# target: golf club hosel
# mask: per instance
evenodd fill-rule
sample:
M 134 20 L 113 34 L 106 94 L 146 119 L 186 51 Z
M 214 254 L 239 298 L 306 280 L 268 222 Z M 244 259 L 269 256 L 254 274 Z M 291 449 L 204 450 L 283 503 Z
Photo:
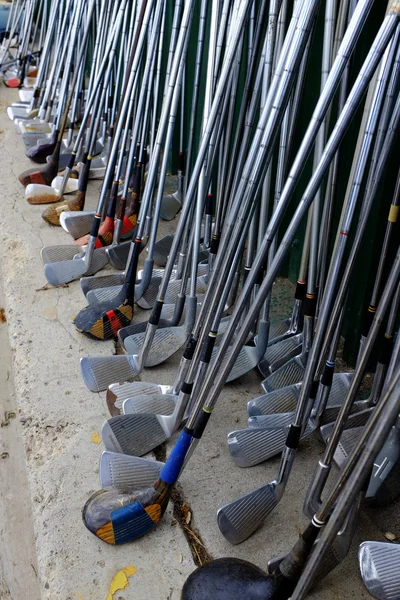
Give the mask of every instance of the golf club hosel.
M 136 299 L 139 299 L 147 289 L 151 282 L 154 263 L 154 259 L 146 256 L 143 269 L 142 278 L 137 288 Z
M 173 385 L 172 393 L 177 394 L 179 393 L 184 382 L 190 367 L 191 360 L 183 356 L 181 359 L 175 378 Z
M 322 493 L 328 479 L 331 470 L 330 465 L 325 464 L 322 460 L 319 460 L 317 464 L 307 491 L 303 507 L 303 511 L 306 516 L 311 519 L 320 509 L 322 505 Z
M 139 355 L 138 360 L 140 368 L 140 372 L 143 369 L 150 351 L 153 340 L 158 327 L 158 325 L 151 324 L 150 320 L 146 328 L 145 335 L 143 342 L 142 349 Z
M 289 479 L 290 474 L 296 455 L 296 449 L 291 448 L 286 445 L 282 453 L 282 458 L 279 470 L 278 476 L 275 482 L 275 494 L 279 501 L 283 495 L 287 483 Z
M 390 344 L 389 357 L 388 362 L 384 363 L 380 361 L 378 361 L 373 381 L 369 403 L 370 406 L 375 406 L 379 400 L 383 387 L 387 370 L 389 359 L 390 361 L 391 346 Z

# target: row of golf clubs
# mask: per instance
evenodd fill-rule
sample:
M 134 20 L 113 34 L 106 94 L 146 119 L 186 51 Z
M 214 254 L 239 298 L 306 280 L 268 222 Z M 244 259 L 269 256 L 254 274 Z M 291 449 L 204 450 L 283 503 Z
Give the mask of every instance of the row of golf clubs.
M 47 3 L 43 0 L 12 0 L 8 13 L 6 28 L 2 35 L 2 42 L 0 48 L 0 73 L 5 84 L 9 87 L 19 87 L 23 84 L 30 88 L 30 78 L 36 75 L 38 62 L 39 62 L 45 34 L 48 16 Z
M 204 402 L 204 395 L 203 390 L 196 389 L 196 383 L 198 389 L 202 382 L 201 377 L 195 377 L 198 364 L 200 364 L 200 374 L 204 375 L 208 366 L 208 363 L 211 357 L 211 353 L 222 312 L 225 306 L 226 300 L 226 290 L 230 289 L 230 285 L 226 285 L 230 276 L 232 280 L 236 270 L 236 263 L 238 263 L 241 255 L 237 250 L 240 241 L 244 242 L 246 238 L 246 234 L 243 234 L 243 229 L 247 234 L 247 229 L 250 225 L 251 221 L 251 217 L 256 208 L 251 202 L 250 191 L 258 189 L 258 186 L 261 187 L 263 179 L 262 174 L 266 172 L 266 168 L 271 157 L 271 151 L 268 155 L 264 145 L 259 149 L 258 149 L 260 160 L 262 164 L 254 166 L 254 159 L 257 155 L 254 152 L 252 157 L 250 150 L 249 159 L 251 158 L 253 162 L 248 161 L 245 166 L 249 174 L 247 180 L 243 174 L 244 184 L 243 182 L 241 192 L 245 192 L 245 198 L 248 204 L 244 206 L 248 213 L 246 214 L 243 209 L 239 217 L 241 229 L 238 228 L 238 213 L 239 211 L 238 200 L 235 207 L 235 197 L 230 204 L 230 209 L 227 213 L 226 219 L 224 224 L 225 228 L 224 234 L 221 236 L 220 247 L 214 261 L 214 269 L 210 275 L 210 279 L 206 294 L 200 313 L 205 323 L 208 321 L 208 325 L 204 325 L 203 328 L 199 325 L 200 317 L 195 323 L 191 338 L 190 339 L 191 347 L 193 350 L 194 340 L 198 343 L 192 359 L 189 354 L 190 348 L 188 344 L 185 352 L 186 356 L 184 356 L 184 367 L 188 367 L 187 363 L 190 362 L 190 368 L 186 372 L 188 376 L 182 378 L 182 374 L 180 374 L 181 381 L 184 381 L 181 387 L 181 393 L 174 411 L 173 417 L 174 427 L 176 427 L 176 416 L 182 416 L 182 409 L 187 402 L 191 394 L 191 404 L 195 404 L 195 408 L 192 412 L 190 417 L 189 422 L 196 423 L 196 413 L 201 416 L 199 420 L 197 435 L 191 434 L 183 437 L 180 445 L 185 444 L 186 450 L 187 451 L 191 441 L 187 439 L 193 437 L 198 440 L 200 436 L 209 416 L 212 406 L 212 402 L 215 402 L 219 392 L 218 387 L 214 385 L 216 389 L 216 397 L 205 406 L 206 410 L 201 411 L 202 403 L 202 399 Z M 381 33 L 381 38 L 373 48 L 365 64 L 364 70 L 360 76 L 352 90 L 353 96 L 350 102 L 350 97 L 344 105 L 342 111 L 339 116 L 337 123 L 331 137 L 325 147 L 324 152 L 318 160 L 316 169 L 314 172 L 313 178 L 310 183 L 310 188 L 303 197 L 302 213 L 301 216 L 311 203 L 314 197 L 315 193 L 318 189 L 323 178 L 326 173 L 339 145 L 343 135 L 344 125 L 348 123 L 354 113 L 354 103 L 359 102 L 361 96 L 378 65 L 381 58 L 386 48 L 389 48 L 389 43 L 391 40 L 391 46 L 392 52 L 387 52 L 385 56 L 386 62 L 382 61 L 383 65 L 380 80 L 384 81 L 383 87 L 384 91 L 382 93 L 382 83 L 381 86 L 381 102 L 385 101 L 388 104 L 386 116 L 386 128 L 382 131 L 392 132 L 392 136 L 389 140 L 385 140 L 385 136 L 381 134 L 380 144 L 379 151 L 376 150 L 375 164 L 381 167 L 380 177 L 381 177 L 386 163 L 388 152 L 390 152 L 390 142 L 393 143 L 393 138 L 396 127 L 396 121 L 393 122 L 394 116 L 390 123 L 387 116 L 393 114 L 393 109 L 397 109 L 393 104 L 393 93 L 391 97 L 386 91 L 389 83 L 392 83 L 392 91 L 396 89 L 397 80 L 391 81 L 387 74 L 390 73 L 392 65 L 390 63 L 389 56 L 391 56 L 391 60 L 394 61 L 398 47 L 398 40 L 393 36 L 394 26 L 397 23 L 398 15 L 395 8 L 391 7 L 392 9 L 387 18 L 387 23 L 391 20 L 390 24 L 391 28 L 386 23 L 386 31 L 383 27 L 383 33 Z M 279 223 L 279 219 L 283 213 L 277 214 L 279 213 L 279 209 L 274 213 L 275 222 L 272 221 L 273 226 L 268 232 L 268 227 L 264 238 L 259 245 L 257 254 L 254 260 L 253 267 L 248 269 L 250 271 L 238 301 L 235 307 L 233 315 L 228 327 L 228 330 L 223 339 L 222 344 L 218 351 L 218 355 L 221 360 L 225 353 L 230 347 L 230 349 L 227 355 L 228 359 L 227 361 L 218 363 L 215 361 L 211 369 L 208 369 L 206 381 L 209 386 L 212 381 L 210 374 L 212 373 L 218 377 L 218 386 L 221 386 L 227 380 L 232 366 L 237 364 L 237 358 L 239 354 L 243 349 L 243 345 L 247 340 L 261 307 L 265 302 L 266 297 L 279 268 L 281 261 L 286 249 L 284 244 L 279 256 L 279 250 L 274 259 L 272 259 L 270 267 L 271 271 L 267 271 L 254 302 L 250 304 L 250 309 L 249 313 L 245 319 L 243 319 L 244 308 L 249 306 L 250 294 L 253 293 L 254 286 L 257 281 L 259 270 L 266 258 L 267 251 L 271 245 L 271 241 Z M 332 98 L 329 94 L 333 94 L 336 89 L 344 70 L 346 61 L 348 57 L 343 50 L 349 51 L 355 43 L 361 29 L 369 8 L 368 3 L 361 3 L 362 6 L 358 7 L 353 15 L 346 33 L 347 35 L 347 40 L 344 36 L 342 44 L 348 44 L 347 48 L 340 48 L 337 54 L 338 58 L 338 64 L 334 63 L 329 76 L 333 75 L 330 81 L 328 76 L 322 92 L 320 102 L 316 109 L 316 113 L 314 115 L 318 114 L 317 109 L 320 111 L 318 116 L 321 118 L 321 114 L 324 110 L 326 111 Z M 310 28 L 315 17 L 316 3 L 314 7 L 312 2 L 310 2 L 308 7 L 298 7 L 294 12 L 285 42 L 288 44 L 295 39 L 297 34 L 297 38 L 298 46 L 294 48 L 299 54 L 291 56 L 290 55 L 288 60 L 293 61 L 293 65 L 300 59 L 301 53 L 307 43 L 307 35 L 309 34 Z M 214 119 L 218 116 L 218 111 L 222 109 L 222 113 L 224 108 L 223 104 L 224 96 L 224 91 L 222 88 L 225 82 L 220 86 L 223 74 L 227 79 L 229 76 L 229 70 L 234 59 L 235 49 L 232 41 L 232 45 L 228 44 L 219 80 L 217 86 L 217 91 L 215 94 L 213 103 L 210 112 L 212 116 L 215 100 L 218 99 L 218 101 L 215 105 L 216 107 L 214 111 L 215 114 Z M 286 57 L 282 58 L 285 47 L 283 45 L 280 62 L 278 59 L 275 74 L 276 78 L 271 85 L 270 94 L 273 97 L 272 89 L 274 93 L 280 92 L 284 97 L 284 93 L 288 96 L 287 88 L 290 90 L 290 86 L 294 84 L 294 78 L 296 73 L 292 65 L 292 70 L 287 77 L 287 81 L 283 81 L 282 85 L 283 91 L 279 90 L 278 86 L 279 78 L 284 79 L 282 72 L 285 72 L 283 67 L 288 65 L 284 64 Z M 262 128 L 262 133 L 255 143 L 254 139 L 251 149 L 257 149 L 257 143 L 259 144 L 262 139 L 272 140 L 274 135 L 278 128 L 281 120 L 284 116 L 285 110 L 285 106 L 277 113 L 275 122 L 269 124 L 264 116 L 264 128 Z M 196 165 L 199 175 L 201 171 L 202 165 L 205 156 L 201 156 L 201 151 L 205 154 L 210 143 L 210 139 L 214 134 L 218 141 L 218 131 L 214 132 L 212 127 L 209 127 L 209 120 L 204 132 L 199 153 L 200 159 L 198 157 L 192 173 L 196 173 Z M 160 290 L 152 316 L 147 327 L 147 339 L 154 336 L 157 325 L 157 320 L 159 320 L 161 307 L 164 302 L 165 295 L 162 295 Z M 123 379 L 128 378 L 133 376 L 133 371 L 137 371 L 138 367 L 132 359 L 135 355 L 128 358 L 124 357 L 110 357 L 113 359 L 112 363 L 116 364 L 115 358 L 122 367 L 123 369 L 127 369 L 126 362 L 129 362 L 129 371 L 123 371 Z M 174 246 L 175 244 L 175 253 L 179 243 L 178 237 L 182 237 L 185 232 L 185 226 L 188 221 L 188 216 L 192 207 L 189 204 L 187 210 L 185 205 L 182 217 L 186 217 L 186 223 L 184 218 L 181 218 L 171 251 L 173 255 Z M 314 372 L 311 373 L 311 380 L 313 379 L 316 366 L 315 361 L 318 360 L 319 356 L 326 356 L 326 351 L 324 355 L 319 349 L 315 351 L 315 339 L 313 344 L 310 348 L 309 346 L 304 354 L 303 358 L 308 358 L 305 377 L 307 376 L 307 370 L 310 363 L 310 356 L 313 356 L 314 351 Z M 248 7 L 242 7 L 243 13 L 239 10 L 237 15 L 237 19 L 242 14 L 243 23 L 240 24 L 239 32 L 233 31 L 231 40 L 235 39 L 236 43 L 241 39 L 243 25 L 245 18 L 249 14 L 250 2 Z M 174 260 L 170 259 L 166 267 L 161 286 L 161 290 L 165 287 L 164 294 L 168 286 L 172 271 L 174 267 Z M 259 353 L 262 347 L 265 343 L 265 338 L 268 342 L 268 334 L 264 334 L 261 324 L 268 322 L 268 319 L 261 319 L 257 341 L 256 349 Z M 373 192 L 376 192 L 377 185 L 376 180 L 376 171 L 371 170 L 370 182 L 370 186 L 367 188 L 369 192 L 366 197 L 369 201 L 369 207 L 372 201 L 370 198 Z M 345 228 L 340 239 L 346 237 L 351 221 L 351 211 L 354 211 L 355 199 L 350 197 L 352 200 L 348 200 L 347 211 L 347 233 Z M 313 327 L 310 322 L 313 316 L 312 312 L 315 308 L 309 306 L 306 314 L 305 327 L 305 337 L 308 330 L 308 335 L 312 335 Z M 320 324 L 325 314 L 327 301 L 324 302 L 326 295 L 326 291 L 322 298 L 319 311 L 317 337 L 320 330 Z M 318 131 L 318 126 L 312 122 L 311 124 L 309 133 L 315 137 L 311 140 L 306 140 L 305 148 L 307 152 L 312 146 L 312 144 Z M 296 213 L 294 220 L 293 219 L 292 231 L 288 231 L 284 238 L 290 239 L 290 235 L 294 236 L 300 217 Z M 333 290 L 337 285 L 337 274 L 335 279 L 335 273 L 326 279 L 326 289 L 329 289 L 329 285 Z M 114 536 L 114 542 L 123 540 L 116 540 L 115 533 L 116 533 L 115 528 L 109 527 L 107 522 L 106 533 L 104 539 L 108 538 L 108 542 L 111 538 L 109 536 Z M 234 268 L 229 269 L 220 264 L 228 257 L 235 258 Z M 174 60 L 172 65 L 171 76 L 175 73 L 176 77 L 179 72 L 180 66 L 180 61 L 179 57 L 176 61 Z M 323 332 L 320 336 L 319 344 L 325 343 L 329 347 L 332 337 L 332 333 L 330 334 L 330 338 Z M 153 420 L 148 414 L 149 428 L 154 430 L 154 426 L 152 426 L 152 422 L 158 424 L 158 429 L 160 429 L 160 424 L 162 417 L 156 417 Z M 104 320 L 103 313 L 109 311 L 110 303 L 107 307 L 103 306 L 99 308 L 103 309 L 95 315 L 99 321 L 99 315 L 102 319 L 103 328 L 104 330 Z M 232 338 L 235 333 L 236 327 L 240 322 L 242 326 L 240 331 L 231 347 L 230 344 Z M 197 238 L 197 243 L 193 244 L 191 249 L 192 253 L 198 252 L 200 235 L 198 233 Z M 174 478 L 180 474 L 176 470 L 171 473 L 168 469 L 165 473 L 165 477 Z M 192 190 L 189 184 L 187 192 L 186 202 L 191 193 L 193 197 L 197 181 L 192 187 Z M 203 308 L 207 305 L 207 298 L 208 300 L 208 308 L 217 309 L 215 317 L 213 314 L 207 315 L 207 308 Z M 363 232 L 362 222 L 361 220 L 357 232 L 358 238 L 361 240 Z M 208 336 L 209 341 L 201 356 L 200 351 L 202 344 L 201 342 L 207 339 Z M 352 251 L 355 257 L 356 256 L 360 245 L 360 240 L 357 247 L 356 241 L 354 242 Z M 286 190 L 286 198 L 284 195 L 285 187 L 281 196 L 281 201 L 283 196 L 286 200 L 294 190 L 289 188 L 289 192 Z M 141 420 L 143 426 L 143 421 L 140 417 L 144 416 L 139 414 L 139 418 L 130 433 L 134 432 Z M 201 219 L 196 219 L 196 230 L 193 239 L 195 239 L 197 231 L 201 222 Z M 265 346 L 257 360 L 253 366 L 257 364 L 264 355 L 265 351 Z M 296 414 L 294 427 L 301 431 L 302 427 L 302 423 L 298 424 L 296 422 Z M 192 270 L 196 275 L 191 279 L 195 279 L 197 273 L 197 261 L 192 261 L 196 263 Z M 331 331 L 334 326 L 326 322 L 329 316 L 325 316 L 325 329 L 330 325 Z M 151 156 L 148 177 L 149 179 L 153 163 L 152 161 L 153 153 Z M 339 314 L 343 307 L 343 296 L 338 307 Z M 93 359 L 90 364 L 90 370 L 93 374 L 93 365 L 96 364 Z M 299 31 L 300 27 L 299 22 L 303 26 L 307 25 L 307 27 L 301 31 L 301 37 Z M 138 248 L 138 241 L 135 241 L 133 245 L 133 251 Z M 324 92 L 329 85 L 331 86 L 326 97 L 324 97 Z M 253 354 L 257 354 L 257 352 L 247 352 L 247 355 L 249 355 L 254 359 Z M 219 277 L 217 282 L 215 273 L 219 267 Z M 376 331 L 375 333 L 375 338 L 372 337 L 372 343 L 370 340 L 369 352 L 371 349 L 371 345 L 376 337 Z M 386 66 L 386 82 L 384 78 L 385 68 L 385 65 L 390 64 L 390 67 Z M 189 423 L 183 433 L 188 434 L 187 428 L 190 431 Z M 246 346 L 245 349 L 251 351 L 255 349 L 254 348 Z M 269 109 L 271 108 L 271 104 L 267 105 L 269 93 L 267 96 L 266 104 Z M 167 120 L 169 108 L 165 110 L 166 116 L 165 121 Z M 300 167 L 296 165 L 295 172 L 297 167 L 297 178 L 299 173 Z M 181 42 L 182 49 L 184 47 L 185 41 L 184 38 Z M 304 399 L 305 398 L 299 400 L 298 407 L 300 406 L 302 400 L 304 406 Z M 141 351 L 143 357 L 143 349 L 145 346 L 146 341 L 142 346 Z M 141 368 L 140 363 L 137 359 L 138 355 L 136 355 L 136 364 L 139 362 L 139 368 Z M 342 297 L 346 292 L 346 286 L 344 286 L 344 290 L 342 293 Z M 170 484 L 169 480 L 163 479 L 164 483 Z M 370 127 L 376 126 L 376 122 L 375 124 L 369 122 Z M 340 258 L 340 252 L 343 252 L 343 248 L 337 251 Z M 122 379 L 119 377 L 111 380 L 111 381 L 120 380 Z M 303 393 L 304 385 L 304 380 L 301 389 L 301 393 Z M 290 449 L 293 450 L 293 439 L 292 439 Z M 339 263 L 336 266 L 337 270 L 340 266 L 340 262 L 341 261 L 336 261 Z M 202 202 L 201 204 L 201 211 L 196 211 L 202 215 Z M 229 235 L 233 233 L 237 235 L 230 238 Z M 315 290 L 313 295 L 311 292 L 307 296 L 315 296 Z M 173 99 L 174 90 L 171 94 L 171 102 Z M 293 35 L 293 40 L 289 36 L 289 32 Z M 197 366 L 195 360 L 193 360 L 196 356 L 197 352 Z M 178 47 L 181 36 L 179 36 L 177 46 Z M 221 247 L 225 249 L 225 253 L 221 251 Z M 391 297 L 393 297 L 393 289 L 391 289 Z M 165 429 L 161 435 L 165 437 Z M 145 189 L 145 194 L 142 201 L 143 203 L 146 193 L 146 187 Z M 337 319 L 332 321 L 335 324 L 337 324 Z M 315 284 L 313 284 L 311 289 L 315 289 Z M 367 130 L 369 136 L 371 135 L 370 130 Z M 365 199 L 364 207 L 366 203 L 368 209 L 368 204 Z M 121 306 L 124 303 L 119 303 L 117 307 Z M 114 376 L 114 372 L 112 371 L 110 376 Z M 194 448 L 194 443 L 192 443 L 190 447 Z M 231 63 L 227 62 L 230 56 Z M 383 143 L 384 140 L 386 142 L 387 148 Z M 387 303 L 385 308 L 381 310 L 387 310 Z M 140 236 L 138 235 L 139 242 L 141 242 Z M 336 335 L 336 339 L 340 333 L 340 327 L 339 329 L 339 334 Z M 194 363 L 197 368 L 192 368 Z M 279 66 L 283 70 L 279 72 Z M 218 98 L 218 90 L 221 90 Z M 266 138 L 262 138 L 262 134 L 266 136 Z M 243 330 L 247 324 L 247 330 Z M 355 374 L 353 381 L 357 379 Z M 383 150 L 387 153 L 382 155 Z M 239 254 L 240 255 L 236 258 L 235 254 Z M 263 115 L 260 120 L 262 124 Z M 207 334 L 209 330 L 212 335 Z M 185 11 L 182 19 L 183 20 L 185 16 Z M 225 65 L 228 65 L 226 69 L 224 70 Z M 162 115 L 164 114 L 164 106 L 163 108 Z M 155 17 L 153 20 L 153 27 L 154 25 Z M 121 296 L 117 299 L 121 301 Z M 112 308 L 113 312 L 115 312 L 115 308 Z M 197 395 L 199 399 L 196 403 Z M 297 433 L 295 437 L 300 437 Z M 298 444 L 298 439 L 294 441 Z M 249 316 L 251 315 L 250 323 L 249 320 Z M 307 404 L 309 404 L 308 399 L 307 395 Z M 303 405 L 302 412 L 304 412 L 304 407 Z M 273 87 L 273 83 L 275 83 L 275 88 Z M 171 272 L 166 276 L 169 270 Z M 365 359 L 364 361 L 364 370 L 365 368 Z M 84 363 L 82 369 L 84 372 Z M 136 536 L 133 530 L 134 538 Z M 93 320 L 92 313 L 90 316 Z M 102 371 L 101 367 L 98 372 Z M 298 25 L 298 29 L 296 29 L 296 25 Z M 237 38 L 233 37 L 237 34 Z M 336 72 L 334 69 L 336 64 Z M 286 84 L 286 88 L 284 87 L 284 83 Z M 162 121 L 162 116 L 161 117 L 160 124 Z M 328 148 L 330 152 L 326 152 Z M 153 171 L 157 168 L 153 167 Z M 352 201 L 354 205 L 350 205 Z M 314 245 L 314 253 L 315 251 L 315 243 Z M 227 264 L 231 266 L 231 262 Z M 108 311 L 104 311 L 106 307 Z M 182 396 L 186 396 L 186 398 L 182 398 Z M 193 415 L 195 415 L 194 421 L 193 419 Z M 301 419 L 297 419 L 297 421 L 301 421 Z M 106 510 L 110 510 L 108 506 Z M 353 29 L 350 28 L 353 24 Z M 314 123 L 317 123 L 316 118 Z M 393 287 L 393 282 L 390 283 Z M 292 438 L 295 436 L 292 433 Z M 191 369 L 193 372 L 189 373 Z M 148 432 L 146 429 L 146 436 Z M 106 317 L 110 320 L 109 316 Z M 103 367 L 104 363 L 100 366 Z M 222 256 L 222 259 L 218 259 Z M 183 394 L 182 390 L 187 390 L 183 392 Z M 131 271 L 136 269 L 131 269 Z M 128 377 L 126 375 L 128 372 Z M 76 261 L 68 261 L 72 262 Z

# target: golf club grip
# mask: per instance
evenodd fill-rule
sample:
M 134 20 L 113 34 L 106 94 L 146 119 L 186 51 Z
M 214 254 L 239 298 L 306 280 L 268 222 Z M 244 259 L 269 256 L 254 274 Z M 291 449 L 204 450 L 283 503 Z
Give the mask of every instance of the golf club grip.
M 183 152 L 179 152 L 178 159 L 178 168 L 177 166 L 179 172 L 183 173 L 184 169 L 184 154 Z
M 292 549 L 279 566 L 274 576 L 281 575 L 291 582 L 293 586 L 292 591 L 301 574 L 320 531 L 321 527 L 316 525 L 313 519 L 298 540 Z
M 161 313 L 164 303 L 164 302 L 157 299 L 155 303 L 151 314 L 149 318 L 149 324 L 154 325 L 158 325 L 159 321 L 160 321 Z
M 87 158 L 86 162 L 84 162 L 81 175 L 79 179 L 78 190 L 83 193 L 86 193 L 89 176 L 89 175 L 91 160 L 90 158 Z
M 190 336 L 186 344 L 186 346 L 183 354 L 183 358 L 187 360 L 191 360 L 193 358 L 194 354 L 197 344 L 197 340 L 192 336 Z
M 190 447 L 193 437 L 185 428 L 181 433 L 172 451 L 160 473 L 160 479 L 165 482 L 172 485 L 177 481 L 183 465 L 187 453 Z
M 101 220 L 101 214 L 96 214 L 93 220 L 93 222 L 90 234 L 91 237 L 97 238 Z
M 217 332 L 210 331 L 202 349 L 202 354 L 200 359 L 202 363 L 208 364 L 210 363 L 217 336 Z
M 193 438 L 197 439 L 201 439 L 208 422 L 211 416 L 212 412 L 209 408 L 207 411 L 204 406 L 202 410 L 199 414 L 196 420 L 193 433 Z
M 334 371 L 335 367 L 335 363 L 333 362 L 328 361 L 325 366 L 324 371 L 320 380 L 322 385 L 327 386 L 332 386 L 333 380 Z
M 209 249 L 210 254 L 216 255 L 218 251 L 220 240 L 220 239 L 219 235 L 215 234 L 213 234 L 211 240 L 210 251 Z

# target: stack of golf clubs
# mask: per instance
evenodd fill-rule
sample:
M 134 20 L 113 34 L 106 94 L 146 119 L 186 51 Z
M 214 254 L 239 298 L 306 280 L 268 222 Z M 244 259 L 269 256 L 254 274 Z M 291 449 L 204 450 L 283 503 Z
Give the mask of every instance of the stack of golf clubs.
M 317 529 L 310 537 L 307 587 L 333 569 L 348 553 L 362 499 L 380 505 L 395 501 L 400 493 L 396 478 L 400 464 L 399 428 L 392 418 L 386 437 L 373 426 L 398 391 L 399 337 L 397 333 L 400 298 L 400 249 L 393 258 L 400 199 L 400 171 L 393 189 L 382 248 L 354 371 L 335 373 L 352 278 L 366 243 L 368 224 L 396 144 L 400 115 L 400 6 L 391 0 L 375 38 L 359 70 L 351 74 L 351 62 L 374 0 L 326 0 L 254 2 L 250 0 L 54 0 L 50 2 L 15 0 L 10 15 L 4 53 L 9 56 L 14 36 L 19 35 L 19 59 L 38 50 L 38 68 L 31 95 L 6 108 L 35 167 L 19 175 L 29 204 L 48 204 L 42 216 L 49 224 L 63 227 L 69 244 L 43 247 L 41 254 L 48 283 L 56 287 L 80 280 L 83 307 L 73 320 L 78 331 L 97 341 L 113 340 L 115 354 L 82 357 L 81 370 L 85 384 L 93 392 L 105 391 L 110 416 L 101 429 L 105 448 L 99 465 L 102 490 L 90 497 L 83 511 L 85 526 L 98 537 L 113 545 L 128 542 L 152 529 L 161 519 L 174 485 L 201 437 L 224 385 L 249 373 L 262 373 L 262 395 L 248 401 L 248 427 L 228 434 L 228 449 L 236 466 L 249 467 L 282 454 L 277 479 L 219 508 L 217 518 L 220 533 L 232 544 L 242 543 L 263 525 L 284 494 L 301 440 L 314 433 L 326 446 L 306 495 L 304 511 Z M 302 223 L 305 233 L 292 313 L 287 320 L 270 322 L 272 289 Z M 359 464 L 367 440 L 376 433 L 375 466 L 339 519 L 327 518 L 345 495 L 340 492 Z M 320 93 L 299 143 L 295 141 L 310 58 L 320 64 Z M 345 135 L 361 105 L 363 112 L 345 197 L 336 194 Z M 145 369 L 162 364 L 179 351 L 181 359 L 172 385 L 133 380 Z M 381 347 L 369 398 L 361 398 L 360 389 L 376 343 Z M 165 464 L 144 457 L 184 426 Z M 271 560 L 269 570 L 291 580 L 293 591 L 303 568 L 288 576 L 290 555 Z M 179 139 L 177 192 L 169 193 L 166 187 L 175 135 Z M 84 210 L 89 180 L 102 180 L 96 211 Z M 323 560 L 312 560 L 327 529 L 341 521 Z M 337 486 L 323 503 L 322 493 L 334 462 L 341 468 Z M 314 57 L 313 34 L 323 11 L 323 52 Z M 176 219 L 175 234 L 159 238 L 159 221 Z M 188 52 L 195 43 L 195 67 L 188 81 Z M 169 4 L 173 6 L 172 27 L 166 37 L 166 21 Z M 312 166 L 307 185 L 301 184 L 307 160 Z M 134 313 L 151 309 L 149 318 L 138 323 Z M 291 219 L 285 231 L 283 220 L 289 206 Z M 339 205 L 339 223 L 332 218 Z

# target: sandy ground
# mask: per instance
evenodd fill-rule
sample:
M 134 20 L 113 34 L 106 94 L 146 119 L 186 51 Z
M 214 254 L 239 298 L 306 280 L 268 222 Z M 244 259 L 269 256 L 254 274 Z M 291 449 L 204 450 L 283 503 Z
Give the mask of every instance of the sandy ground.
M 6 325 L 0 325 L 1 356 L 6 355 L 0 378 L 0 419 L 7 411 L 16 413 L 9 426 L 0 429 L 1 476 L 0 511 L 7 516 L 0 527 L 0 597 L 16 600 L 93 600 L 106 599 L 112 579 L 118 570 L 130 565 L 137 569 L 125 591 L 116 593 L 113 600 L 178 600 L 182 584 L 195 565 L 184 529 L 174 518 L 172 502 L 158 529 L 135 543 L 120 547 L 107 546 L 88 533 L 81 522 L 81 510 L 88 496 L 98 489 L 98 462 L 102 447 L 91 440 L 107 417 L 104 393 L 93 394 L 87 390 L 80 375 L 79 357 L 90 354 L 111 354 L 114 344 L 90 341 L 75 330 L 71 319 L 85 304 L 78 281 L 61 288 L 46 288 L 39 249 L 48 244 L 70 244 L 71 240 L 62 229 L 49 227 L 41 218 L 43 208 L 28 205 L 16 176 L 31 165 L 24 155 L 23 144 L 5 113 L 5 106 L 17 96 L 16 92 L 2 88 L 0 112 L 0 155 L 2 194 L 0 205 L 1 257 Z M 219 532 L 215 517 L 218 506 L 276 477 L 279 459 L 249 469 L 240 469 L 233 464 L 226 446 L 226 433 L 246 425 L 245 401 L 260 394 L 261 375 L 254 371 L 225 387 L 205 436 L 181 478 L 181 496 L 188 506 L 192 526 L 196 527 L 208 555 L 215 558 L 229 555 L 249 559 L 265 569 L 267 559 L 289 548 L 306 522 L 302 509 L 304 494 L 322 446 L 312 437 L 302 444 L 293 476 L 283 499 L 262 528 L 244 544 L 232 548 Z M 309 597 L 321 600 L 360 599 L 369 597 L 362 584 L 356 560 L 358 543 L 368 538 L 385 539 L 369 518 L 363 513 L 349 556 Z M 179 352 L 160 367 L 145 370 L 138 379 L 171 385 L 180 358 Z M 274 318 L 287 317 L 293 292 L 292 285 L 282 282 L 276 286 L 273 302 Z M 88 208 L 95 207 L 99 181 L 91 184 Z M 138 310 L 134 319 L 143 320 L 147 314 Z M 380 524 L 381 531 L 388 531 L 388 518 Z M 173 222 L 162 227 L 163 232 L 175 227 Z M 167 444 L 167 452 L 175 439 Z

